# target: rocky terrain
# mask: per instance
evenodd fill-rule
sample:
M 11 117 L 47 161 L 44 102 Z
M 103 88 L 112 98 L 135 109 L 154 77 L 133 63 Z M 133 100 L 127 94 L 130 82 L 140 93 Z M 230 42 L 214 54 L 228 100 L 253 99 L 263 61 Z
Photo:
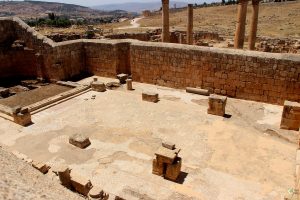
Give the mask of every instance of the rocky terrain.
M 72 18 L 95 18 L 111 16 L 120 15 L 125 15 L 129 13 L 120 10 L 116 11 L 107 11 L 109 12 L 104 11 L 96 10 L 86 7 L 77 5 L 60 3 L 45 2 L 33 1 L 20 2 L 16 1 L 0 1 L 0 17 L 13 16 L 17 16 L 23 19 L 42 17 L 48 16 L 48 12 L 52 12 L 58 15 L 66 16 Z
M 36 199 L 63 200 L 68 199 L 77 200 L 84 199 L 77 194 L 70 191 L 61 186 L 58 181 L 53 180 L 44 175 L 40 172 L 32 167 L 28 164 L 22 161 L 10 153 L 6 152 L 5 150 L 0 147 L 0 177 L 1 175 L 0 184 L 0 199 L 11 200 Z

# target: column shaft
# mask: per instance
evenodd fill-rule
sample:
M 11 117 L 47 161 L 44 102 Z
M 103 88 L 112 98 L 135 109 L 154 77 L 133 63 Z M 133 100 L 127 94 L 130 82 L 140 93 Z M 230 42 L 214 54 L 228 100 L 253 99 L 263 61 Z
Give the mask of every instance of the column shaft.
M 187 30 L 187 44 L 192 45 L 193 43 L 193 4 L 188 4 L 188 15 Z
M 253 6 L 252 15 L 250 30 L 249 38 L 248 43 L 249 41 L 249 48 L 250 50 L 254 50 L 255 49 L 255 45 L 257 34 L 258 19 L 259 7 L 259 1 L 257 0 L 252 0 L 252 8 Z
M 163 23 L 162 32 L 162 42 L 170 42 L 170 38 L 169 23 L 169 0 L 162 0 L 162 25 Z
M 242 49 L 244 45 L 245 31 L 246 20 L 247 8 L 248 0 L 240 0 L 238 6 L 237 24 L 236 30 L 235 37 L 234 47 L 237 48 Z

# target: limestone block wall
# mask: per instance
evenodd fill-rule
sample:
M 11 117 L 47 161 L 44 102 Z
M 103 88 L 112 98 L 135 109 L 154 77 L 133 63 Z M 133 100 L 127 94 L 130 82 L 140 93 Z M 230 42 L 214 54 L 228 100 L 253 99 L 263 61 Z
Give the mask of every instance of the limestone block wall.
M 3 47 L 12 44 L 15 39 L 15 34 L 12 22 L 11 21 L 9 18 L 2 18 L 4 19 L 0 20 L 0 47 Z
M 37 73 L 36 62 L 33 50 L 28 49 L 22 50 L 12 50 L 7 49 L 3 50 L 0 49 L 0 78 L 9 78 L 14 77 L 27 78 L 36 77 Z
M 300 101 L 300 57 L 295 55 L 285 54 L 273 54 L 238 50 L 191 46 L 174 44 L 150 43 L 136 42 L 131 45 L 130 57 L 131 59 L 131 68 L 133 79 L 137 81 L 176 88 L 194 87 L 198 86 L 210 90 L 215 93 L 237 98 L 281 104 L 287 99 L 293 101 Z
M 129 55 L 130 51 L 129 52 L 130 46 L 130 40 L 85 40 L 84 48 L 85 48 L 86 67 L 90 73 L 100 76 L 110 77 L 114 77 L 120 73 L 131 73 L 130 68 L 130 59 Z

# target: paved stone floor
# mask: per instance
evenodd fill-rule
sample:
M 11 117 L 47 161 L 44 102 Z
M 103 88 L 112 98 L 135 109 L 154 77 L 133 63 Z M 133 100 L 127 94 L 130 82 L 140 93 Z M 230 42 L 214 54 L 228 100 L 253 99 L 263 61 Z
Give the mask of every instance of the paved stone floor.
M 283 107 L 274 105 L 234 99 L 228 99 L 227 112 L 232 118 L 225 118 L 206 114 L 208 97 L 184 93 L 185 91 L 138 83 L 134 83 L 135 91 L 126 91 L 125 86 L 117 90 L 110 90 L 103 93 L 89 92 L 36 114 L 32 116 L 34 124 L 28 127 L 21 127 L 11 122 L 0 118 L 0 144 L 7 146 L 10 150 L 17 150 L 35 160 L 40 160 L 53 165 L 59 163 L 66 163 L 75 171 L 91 179 L 92 183 L 101 187 L 106 191 L 128 199 L 180 199 L 237 200 L 282 200 L 283 195 L 294 186 L 295 153 L 296 147 L 295 141 L 297 132 L 278 130 Z M 183 150 L 179 153 L 183 159 L 183 165 L 179 183 L 168 181 L 151 173 L 154 154 L 164 140 L 174 143 Z M 80 133 L 89 136 L 92 144 L 86 149 L 82 150 L 68 144 L 68 137 L 75 133 Z M 142 101 L 141 94 L 143 90 L 158 92 L 161 100 L 157 104 Z M 112 79 L 98 78 L 106 83 Z M 93 79 L 89 78 L 82 82 L 87 82 Z M 93 101 L 92 95 L 97 95 Z

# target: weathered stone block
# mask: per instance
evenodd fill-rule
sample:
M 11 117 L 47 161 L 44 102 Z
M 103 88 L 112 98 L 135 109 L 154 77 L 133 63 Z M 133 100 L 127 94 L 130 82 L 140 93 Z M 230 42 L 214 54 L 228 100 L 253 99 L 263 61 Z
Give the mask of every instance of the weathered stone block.
M 38 170 L 42 173 L 44 174 L 48 173 L 48 172 L 50 168 L 51 167 L 46 164 L 41 162 L 35 161 L 33 161 L 32 164 L 32 166 Z
M 31 124 L 32 124 L 31 118 L 31 114 L 30 113 L 26 113 L 22 114 L 23 113 L 16 113 L 18 114 L 13 114 L 13 118 L 14 122 L 22 126 L 27 126 Z
M 220 116 L 224 116 L 225 114 L 225 109 L 227 101 L 227 97 L 213 94 L 209 96 L 209 106 L 208 111 L 207 109 L 208 114 L 216 115 Z
M 282 116 L 281 123 L 280 127 L 281 129 L 294 130 L 298 131 L 300 126 L 300 103 L 288 101 L 285 101 L 284 104 Z
M 57 174 L 59 177 L 59 179 L 62 185 L 68 188 L 71 188 L 72 184 L 71 183 L 71 174 L 70 176 L 71 171 L 69 167 L 66 165 L 62 164 L 57 166 L 53 169 L 53 172 Z
M 156 175 L 161 176 L 163 175 L 164 167 L 163 163 L 160 163 L 156 160 L 158 159 L 153 159 L 152 168 L 152 173 Z
M 170 164 L 174 162 L 174 160 L 177 156 L 180 150 L 181 149 L 177 149 L 171 150 L 164 147 L 160 147 L 155 153 L 157 161 L 160 163 L 165 163 Z
M 159 97 L 158 93 L 144 92 L 142 94 L 142 100 L 145 101 L 157 103 L 159 101 Z
M 0 87 L 0 97 L 5 98 L 9 96 L 9 89 Z
M 175 149 L 175 144 L 170 142 L 162 142 L 162 146 L 168 149 L 173 150 Z
M 90 200 L 97 199 L 108 199 L 109 195 L 102 190 L 101 188 L 96 186 L 96 187 L 94 186 L 89 192 L 88 197 Z
M 96 82 L 92 82 L 91 85 L 91 86 L 94 91 L 101 92 L 105 92 L 106 91 L 106 87 L 105 84 L 99 81 L 94 81 Z
M 87 196 L 92 187 L 93 187 L 91 181 L 83 177 L 76 173 L 72 172 L 71 173 L 71 183 L 72 185 L 75 190 L 76 191 L 81 194 Z
M 83 149 L 89 146 L 91 143 L 88 137 L 84 136 L 81 134 L 75 134 L 69 137 L 69 143 L 82 149 Z
M 169 164 L 167 165 L 167 169 L 166 171 L 165 178 L 169 179 L 173 181 L 176 181 L 181 171 L 181 169 L 182 159 L 179 157 L 177 157 L 174 162 L 175 163 Z
M 127 79 L 128 79 L 128 74 L 118 74 L 117 76 L 118 80 L 119 78 L 120 84 L 125 84 Z

